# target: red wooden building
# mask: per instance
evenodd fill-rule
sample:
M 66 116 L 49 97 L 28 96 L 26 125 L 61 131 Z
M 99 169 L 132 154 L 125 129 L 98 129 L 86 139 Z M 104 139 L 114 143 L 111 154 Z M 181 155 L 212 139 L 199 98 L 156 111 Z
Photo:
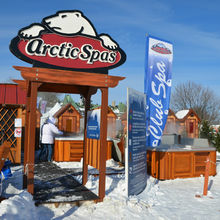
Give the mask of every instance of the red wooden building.
M 16 163 L 20 163 L 21 161 L 21 138 L 18 138 L 14 137 L 15 125 L 15 118 L 21 118 L 22 116 L 22 110 L 24 109 L 26 93 L 20 89 L 17 85 L 13 84 L 0 84 L 0 143 L 2 143 L 7 140 L 11 144 L 10 149 L 9 158 L 12 162 Z
M 116 136 L 117 131 L 116 130 L 116 122 L 117 116 L 109 106 L 108 105 L 107 121 L 107 127 L 108 125 L 107 133 L 107 137 L 110 138 L 115 138 Z M 100 107 L 99 107 L 95 109 L 100 109 Z
M 80 132 L 80 120 L 82 117 L 81 115 L 72 104 L 69 103 L 64 106 L 58 111 L 54 114 L 54 117 L 58 119 L 58 128 L 63 131 L 65 132 L 78 133 Z
M 10 143 L 11 147 L 10 148 L 9 158 L 12 162 L 13 163 L 21 163 L 21 151 L 24 145 L 24 138 L 25 114 L 26 94 L 18 85 L 14 84 L 10 83 L 12 84 L 0 84 L 0 144 L 4 142 L 6 140 Z M 17 118 L 21 118 L 22 120 L 22 131 L 21 138 L 19 137 L 14 137 L 15 127 L 15 119 Z M 38 137 L 39 135 L 40 119 L 40 112 L 37 111 L 37 126 L 36 130 Z M 39 138 L 37 138 L 36 141 L 36 146 L 38 146 Z
M 169 113 L 164 131 L 164 134 L 179 134 L 185 137 L 192 138 L 198 138 L 199 136 L 199 124 L 201 121 L 197 114 L 196 113 L 193 109 L 188 109 L 190 110 L 184 110 L 180 111 L 175 114 L 172 110 L 169 110 Z
M 80 136 L 74 136 L 74 134 L 72 136 L 62 137 L 58 137 L 55 139 L 54 156 L 54 161 L 80 161 L 83 156 L 83 138 Z M 80 120 L 82 117 L 81 115 L 73 105 L 69 103 L 64 106 L 58 111 L 54 115 L 55 118 L 58 118 L 58 128 L 65 132 L 72 133 L 76 134 L 80 132 Z M 116 133 L 116 119 L 117 117 L 110 107 L 108 107 L 107 120 L 108 131 L 107 134 L 108 139 L 107 142 L 107 159 L 112 158 L 112 144 L 111 138 L 115 137 Z M 98 145 L 98 140 L 94 140 L 88 143 L 89 147 L 93 141 L 93 145 Z M 98 153 L 96 152 L 93 154 L 95 155 Z
M 107 136 L 110 138 L 115 138 L 116 136 L 117 131 L 116 130 L 116 122 L 117 116 L 109 106 L 108 107 L 107 122 L 108 129 L 107 130 Z

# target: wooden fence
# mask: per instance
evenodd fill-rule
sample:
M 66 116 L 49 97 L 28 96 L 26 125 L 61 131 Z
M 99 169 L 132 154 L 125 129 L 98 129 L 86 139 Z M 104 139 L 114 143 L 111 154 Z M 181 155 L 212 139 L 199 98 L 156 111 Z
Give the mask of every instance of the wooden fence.
M 14 127 L 15 118 L 21 118 L 22 112 L 22 108 L 18 106 L 8 105 L 0 105 L 0 145 L 3 144 L 4 141 L 6 141 L 10 143 L 10 147 L 9 158 L 10 159 L 12 163 L 21 163 L 21 138 L 18 138 L 14 137 L 15 125 Z

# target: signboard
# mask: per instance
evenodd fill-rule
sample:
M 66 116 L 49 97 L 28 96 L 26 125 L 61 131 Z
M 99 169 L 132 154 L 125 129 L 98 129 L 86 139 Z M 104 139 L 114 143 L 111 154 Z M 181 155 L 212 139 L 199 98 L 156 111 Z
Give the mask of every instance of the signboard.
M 22 133 L 22 128 L 15 128 L 14 135 L 14 137 L 21 137 Z
M 169 42 L 148 36 L 147 39 L 146 64 L 145 73 L 145 94 L 147 94 L 147 111 L 146 113 L 147 117 L 146 121 L 147 131 L 147 138 L 146 145 L 155 147 L 159 145 L 161 138 L 166 122 L 169 111 L 169 105 L 171 90 L 171 86 L 172 78 L 171 73 L 173 57 L 173 45 Z
M 15 118 L 14 127 L 17 128 L 22 127 L 22 119 L 20 118 Z
M 101 110 L 99 109 L 94 109 L 96 110 L 88 111 L 87 122 L 87 138 L 94 139 L 100 139 L 100 118 Z
M 20 59 L 32 64 L 36 67 L 43 67 L 64 69 L 79 70 L 87 71 L 92 68 L 93 72 L 97 71 L 105 73 L 106 70 L 114 68 L 124 63 L 126 59 L 126 56 L 124 52 L 114 40 L 107 34 L 97 34 L 96 30 L 93 25 L 87 17 L 85 17 L 81 11 L 71 10 L 66 10 L 64 11 L 59 11 L 55 14 L 44 18 L 41 23 L 35 23 L 23 28 L 18 32 L 18 36 L 12 39 L 10 46 L 11 52 Z
M 127 119 L 127 130 L 128 134 L 127 138 L 126 159 L 126 172 L 127 192 L 128 196 L 132 195 L 136 195 L 140 193 L 145 189 L 147 182 L 147 170 L 146 147 L 146 95 L 135 90 L 128 88 L 128 93 L 127 91 L 128 96 L 127 101 L 128 105 L 127 114 L 128 112 Z

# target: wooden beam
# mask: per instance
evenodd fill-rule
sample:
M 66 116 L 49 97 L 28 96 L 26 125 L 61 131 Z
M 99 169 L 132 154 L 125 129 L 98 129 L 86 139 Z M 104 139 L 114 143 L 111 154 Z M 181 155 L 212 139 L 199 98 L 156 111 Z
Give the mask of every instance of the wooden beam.
M 29 193 L 34 194 L 34 170 L 35 146 L 36 125 L 36 110 L 37 96 L 37 92 L 39 85 L 40 87 L 39 83 L 35 82 L 31 82 L 31 86 L 30 88 L 31 92 L 30 101 L 30 107 L 29 126 L 29 140 L 28 150 L 27 173 L 27 189 Z
M 97 92 L 97 88 L 92 87 L 88 86 L 72 85 L 61 84 L 55 83 L 42 83 L 40 87 L 38 88 L 38 92 L 49 92 L 64 93 L 77 94 L 81 94 L 84 96 L 86 96 L 88 92 L 89 91 L 92 95 L 96 93 Z M 21 89 L 26 90 L 26 80 L 18 80 L 14 79 L 13 82 L 15 82 Z
M 91 99 L 91 95 L 88 90 L 87 96 L 84 96 L 85 100 L 85 106 L 84 123 L 84 134 L 83 151 L 83 180 L 82 182 L 84 186 L 87 182 L 88 178 L 88 162 L 87 158 L 88 156 L 87 139 L 87 128 L 86 130 L 87 122 L 87 115 L 88 111 L 90 108 Z
M 79 93 L 81 95 L 83 95 L 83 97 L 87 97 L 89 94 L 91 100 L 91 96 L 97 93 L 98 88 L 94 87 L 87 86 L 83 88 L 78 87 Z
M 100 132 L 100 155 L 99 162 L 100 166 L 99 173 L 99 201 L 102 202 L 105 196 L 105 186 L 106 168 L 107 149 L 107 122 L 108 104 L 108 88 L 101 88 L 102 95 L 101 104 L 101 113 Z
M 26 81 L 24 80 L 19 80 L 13 79 L 12 81 L 16 83 L 17 85 L 18 83 L 18 85 L 22 90 L 26 90 L 27 89 L 26 85 Z
M 45 68 L 38 68 L 24 67 L 14 66 L 15 69 L 21 71 L 21 74 L 23 78 L 27 80 L 40 82 L 55 83 L 75 85 L 89 86 L 100 87 L 112 87 L 112 88 L 118 85 L 119 81 L 125 79 L 125 77 L 112 76 L 105 74 L 92 73 L 73 71 L 62 70 Z
M 30 137 L 29 134 L 29 125 L 30 107 L 30 91 L 29 86 L 30 88 L 30 82 L 28 81 L 24 82 L 26 83 L 25 88 L 29 87 L 26 90 L 26 107 L 25 124 L 25 137 L 24 150 L 24 154 L 23 171 L 23 189 L 26 189 L 27 187 L 27 169 L 26 169 L 28 158 L 28 149 Z

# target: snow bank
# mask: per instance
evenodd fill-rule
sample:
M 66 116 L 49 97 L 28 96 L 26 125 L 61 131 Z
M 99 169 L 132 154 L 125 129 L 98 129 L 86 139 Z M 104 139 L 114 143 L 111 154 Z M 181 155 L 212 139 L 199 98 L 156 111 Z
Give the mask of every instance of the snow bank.
M 125 175 L 121 174 L 106 176 L 106 196 L 102 203 L 85 202 L 79 208 L 70 204 L 63 204 L 56 208 L 52 205 L 42 205 L 36 208 L 30 194 L 21 189 L 21 168 L 12 167 L 13 176 L 10 180 L 12 184 L 4 184 L 6 188 L 4 190 L 8 195 L 11 193 L 10 198 L 0 203 L 0 219 L 6 220 L 17 219 L 33 220 L 38 219 L 42 220 L 55 219 L 62 219 L 103 220 L 114 220 L 123 219 L 134 220 L 138 219 L 161 220 L 161 219 L 168 220 L 203 219 L 216 220 L 220 219 L 220 174 L 220 154 L 218 154 L 217 160 L 218 164 L 217 169 L 218 174 L 213 177 L 209 177 L 209 181 L 208 196 L 204 197 L 202 196 L 204 181 L 204 177 L 160 181 L 151 177 L 148 177 L 146 189 L 141 194 L 127 198 L 126 194 Z M 98 177 L 90 174 L 86 186 L 92 191 L 98 194 Z M 71 168 L 81 168 L 82 163 L 70 163 L 59 163 L 60 167 Z M 107 161 L 107 167 L 121 168 L 113 160 Z M 75 177 L 81 182 L 82 176 L 79 175 Z M 194 197 L 201 194 L 201 198 Z M 17 191 L 17 195 L 11 195 Z
M 30 219 L 35 220 L 39 219 L 37 214 L 35 205 L 33 200 L 32 199 L 32 195 L 25 191 L 24 191 L 19 194 L 12 197 L 6 200 L 3 200 L 0 205 L 0 219 L 3 220 L 19 220 Z

